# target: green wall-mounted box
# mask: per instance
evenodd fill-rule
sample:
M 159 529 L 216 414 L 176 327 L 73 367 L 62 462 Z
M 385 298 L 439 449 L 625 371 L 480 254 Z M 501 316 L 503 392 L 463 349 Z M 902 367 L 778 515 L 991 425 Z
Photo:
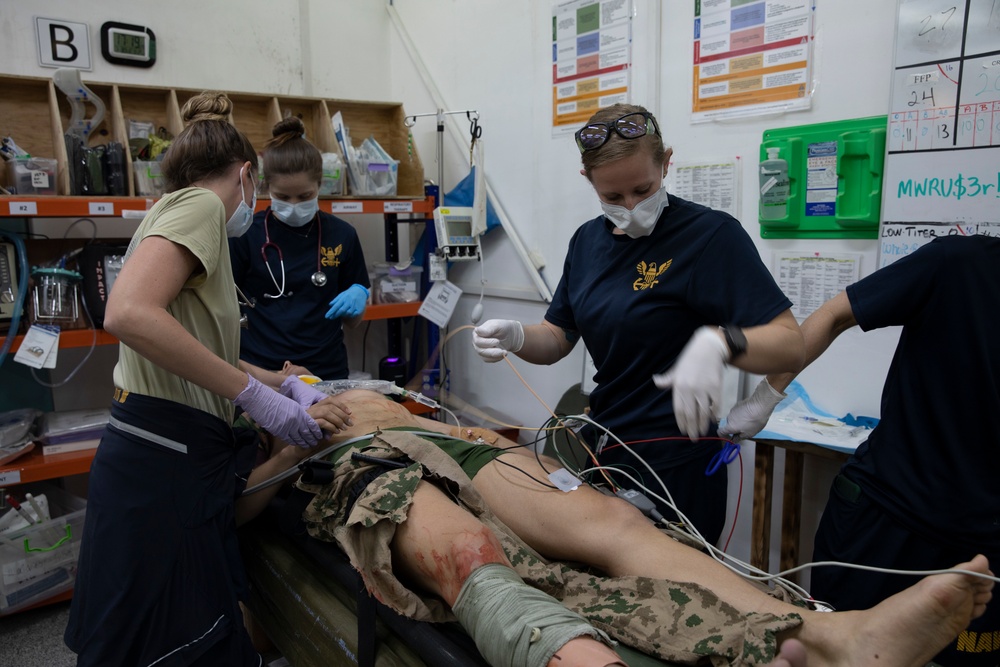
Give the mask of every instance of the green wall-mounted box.
M 768 130 L 764 132 L 759 157 L 761 163 L 768 159 L 768 148 L 778 148 L 778 158 L 787 161 L 789 192 L 785 209 L 776 215 L 773 209 L 765 213 L 764 206 L 758 205 L 761 238 L 878 238 L 887 116 L 871 117 Z

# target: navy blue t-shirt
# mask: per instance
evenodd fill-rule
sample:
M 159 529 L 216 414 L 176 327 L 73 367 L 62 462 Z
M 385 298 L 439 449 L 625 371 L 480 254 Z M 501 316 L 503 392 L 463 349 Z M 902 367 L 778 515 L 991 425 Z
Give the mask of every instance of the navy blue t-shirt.
M 595 363 L 597 388 L 590 394 L 591 417 L 626 442 L 681 435 L 673 413 L 671 392 L 655 388 L 651 375 L 669 370 L 696 329 L 702 326 L 730 324 L 747 327 L 765 324 L 792 306 L 760 259 L 759 253 L 738 221 L 729 215 L 669 195 L 669 206 L 665 209 L 650 236 L 636 239 L 614 234 L 604 215 L 583 224 L 571 239 L 561 279 L 545 318 L 554 325 L 580 334 Z M 706 451 L 684 437 L 683 441 L 661 441 L 631 447 L 655 468 L 697 457 Z M 618 447 L 600 458 L 607 464 L 619 460 L 634 465 L 635 461 Z
M 330 302 L 341 292 L 356 283 L 369 288 L 370 283 L 362 250 L 356 231 L 350 224 L 328 213 L 319 212 L 319 226 L 315 221 L 296 229 L 275 218 L 270 209 L 256 214 L 252 226 L 242 237 L 230 239 L 230 250 L 235 281 L 247 298 L 256 298 L 256 308 L 241 307 L 248 316 L 248 328 L 242 330 L 240 359 L 269 370 L 279 370 L 285 360 L 306 367 L 314 374 L 326 380 L 347 378 L 349 371 L 341 321 L 324 318 Z M 274 277 L 269 274 L 260 250 L 265 242 L 265 217 L 270 240 L 280 248 L 284 261 L 286 297 L 268 299 L 265 294 L 278 295 L 281 282 L 281 266 L 274 248 L 267 250 L 268 264 Z M 318 269 L 327 275 L 327 284 L 321 288 L 313 284 L 310 278 Z
M 843 468 L 871 498 L 910 529 L 935 542 L 947 541 L 977 550 L 1000 548 L 1000 446 L 995 424 L 1000 407 L 1000 238 L 941 237 L 846 289 L 855 318 L 864 331 L 900 324 L 903 328 L 883 389 L 880 423 Z

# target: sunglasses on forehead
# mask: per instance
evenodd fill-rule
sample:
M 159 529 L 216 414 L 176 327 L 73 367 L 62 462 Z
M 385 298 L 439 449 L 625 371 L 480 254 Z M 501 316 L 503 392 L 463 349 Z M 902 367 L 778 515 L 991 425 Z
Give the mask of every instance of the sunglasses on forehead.
M 648 112 L 631 112 L 609 123 L 603 122 L 589 123 L 575 133 L 576 141 L 581 153 L 601 147 L 609 140 L 613 131 L 624 139 L 634 139 L 651 134 L 661 135 L 659 129 L 653 116 Z

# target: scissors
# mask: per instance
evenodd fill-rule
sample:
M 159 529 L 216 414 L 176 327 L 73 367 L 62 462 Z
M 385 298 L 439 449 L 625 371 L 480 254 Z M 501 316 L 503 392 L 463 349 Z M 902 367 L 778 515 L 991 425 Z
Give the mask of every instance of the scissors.
M 727 465 L 733 461 L 740 453 L 740 444 L 726 440 L 722 447 L 711 459 L 705 471 L 705 475 L 709 476 L 717 472 L 723 465 Z

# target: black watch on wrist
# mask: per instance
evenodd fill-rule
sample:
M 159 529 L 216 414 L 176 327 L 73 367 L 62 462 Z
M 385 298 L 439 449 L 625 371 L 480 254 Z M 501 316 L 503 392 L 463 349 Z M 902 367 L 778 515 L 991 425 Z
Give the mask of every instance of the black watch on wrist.
M 725 341 L 730 352 L 729 361 L 733 360 L 746 352 L 747 348 L 747 340 L 745 335 L 741 328 L 734 325 L 725 325 L 720 328 L 724 335 Z

